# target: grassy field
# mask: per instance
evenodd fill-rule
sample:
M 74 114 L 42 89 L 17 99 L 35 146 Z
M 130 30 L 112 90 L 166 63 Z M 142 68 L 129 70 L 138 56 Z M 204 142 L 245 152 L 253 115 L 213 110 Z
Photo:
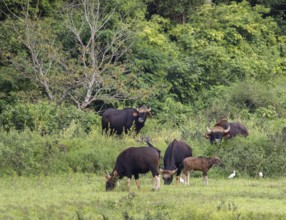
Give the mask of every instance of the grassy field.
M 286 219 L 286 179 L 244 179 L 240 178 L 234 179 L 216 179 L 209 177 L 209 186 L 203 185 L 202 178 L 191 178 L 190 182 L 191 186 L 178 185 L 177 187 L 174 183 L 170 186 L 162 185 L 158 192 L 151 192 L 151 179 L 149 175 L 141 176 L 142 189 L 138 191 L 133 179 L 130 192 L 126 192 L 126 179 L 123 179 L 115 190 L 110 192 L 105 192 L 105 181 L 104 176 L 100 176 L 93 174 L 76 174 L 75 173 L 52 176 L 22 177 L 5 177 L 0 180 L 0 219 L 114 219 L 268 219 Z

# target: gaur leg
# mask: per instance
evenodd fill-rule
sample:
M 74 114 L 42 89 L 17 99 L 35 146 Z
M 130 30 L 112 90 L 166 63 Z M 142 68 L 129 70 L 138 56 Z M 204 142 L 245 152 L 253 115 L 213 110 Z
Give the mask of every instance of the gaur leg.
M 203 181 L 205 185 L 208 185 L 208 179 L 207 172 L 203 172 Z
M 190 183 L 190 174 L 192 170 L 190 170 L 184 169 L 183 172 L 184 177 L 185 185 L 188 185 L 189 187 Z
M 129 191 L 130 191 L 131 185 L 131 180 L 132 176 L 128 176 L 127 182 L 128 190 Z
M 155 168 L 156 169 L 151 169 L 151 171 L 153 178 L 153 186 L 152 190 L 155 190 L 153 191 L 159 190 L 160 186 L 160 178 L 158 170 Z
M 176 176 L 176 185 L 179 185 L 180 183 L 179 176 Z
M 102 125 L 102 136 L 104 133 L 107 134 L 108 126 L 106 126 Z
M 110 131 L 110 136 L 112 136 L 114 131 L 114 130 L 111 126 Z
M 123 129 L 126 135 L 127 133 L 128 135 L 128 130 L 126 126 L 125 125 Z
M 185 185 L 189 185 L 189 175 L 190 171 L 184 170 L 183 173 Z
M 136 184 L 138 189 L 140 189 L 141 188 L 139 180 L 139 174 L 136 174 L 134 175 Z
M 117 136 L 120 136 L 122 134 L 123 130 L 123 128 L 117 128 L 115 129 Z
M 160 178 L 158 174 L 157 176 L 153 176 L 153 188 L 152 188 L 154 191 L 159 190 L 160 186 Z
M 105 132 L 106 135 L 109 127 L 109 122 L 104 119 L 102 119 L 102 134 Z
M 187 170 L 183 169 L 183 177 L 185 184 L 186 186 L 187 184 L 187 178 L 188 174 Z
M 176 174 L 176 183 L 177 185 L 180 184 L 180 177 L 182 170 L 183 169 L 179 167 Z

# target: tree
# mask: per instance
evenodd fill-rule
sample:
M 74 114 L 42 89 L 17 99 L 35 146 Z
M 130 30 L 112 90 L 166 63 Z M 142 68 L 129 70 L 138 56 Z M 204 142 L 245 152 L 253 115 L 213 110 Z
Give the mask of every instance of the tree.
M 247 78 L 253 78 L 260 81 L 267 82 L 277 75 L 283 74 L 283 69 L 286 63 L 280 59 L 283 57 L 277 44 L 279 40 L 277 36 L 277 25 L 273 18 L 263 16 L 269 12 L 269 9 L 259 5 L 253 8 L 245 1 L 240 3 L 233 3 L 229 5 L 203 5 L 191 14 L 189 18 L 189 23 L 182 25 L 178 25 L 169 32 L 172 38 L 181 49 L 181 64 L 179 61 L 169 72 L 169 77 L 172 81 L 173 86 L 171 91 L 177 94 L 181 102 L 192 103 L 201 99 L 201 103 L 206 103 L 207 99 L 215 95 L 207 92 L 218 86 L 229 86 L 232 82 L 241 81 Z M 285 44 L 281 37 L 281 45 Z M 204 93 L 206 97 L 201 97 Z
M 53 15 L 58 9 L 62 7 L 63 3 L 64 0 L 29 0 L 25 1 L 19 0 L 4 0 L 0 1 L 0 21 L 9 18 L 9 14 L 13 13 L 14 14 L 20 17 L 23 11 L 23 4 L 29 4 L 29 12 L 32 13 L 39 15 L 37 16 L 45 17 Z
M 152 106 L 152 108 L 162 108 L 159 103 L 165 103 L 166 98 L 170 96 L 169 92 L 171 83 L 166 80 L 168 69 L 172 62 L 175 62 L 178 58 L 179 51 L 177 49 L 175 44 L 170 41 L 168 34 L 165 33 L 164 30 L 169 30 L 170 26 L 170 22 L 169 19 L 165 19 L 155 14 L 149 21 L 144 21 L 139 24 L 141 32 L 138 32 L 134 40 L 134 44 L 132 48 L 132 53 L 128 54 L 127 67 L 129 71 L 137 75 L 136 79 L 132 82 L 131 86 L 136 89 L 144 88 L 142 95 Z
M 190 9 L 194 9 L 200 6 L 205 3 L 212 3 L 212 0 L 175 0 L 177 1 L 169 0 L 163 0 L 165 1 L 159 0 L 155 0 L 147 2 L 149 15 L 151 18 L 151 16 L 156 14 L 169 19 L 174 22 L 177 23 L 183 24 L 187 22 L 188 17 L 190 14 Z
M 61 53 L 59 48 L 61 48 L 56 39 L 56 30 L 51 29 L 51 26 L 55 26 L 56 21 L 48 18 L 41 18 L 39 15 L 39 10 L 30 6 L 29 1 L 26 1 L 26 5 L 22 3 L 21 8 L 18 4 L 18 2 L 14 3 L 19 7 L 15 12 L 15 13 L 8 8 L 7 10 L 10 14 L 5 14 L 7 18 L 4 22 L 1 23 L 1 29 L 4 31 L 0 33 L 1 45 L 4 49 L 0 55 L 3 65 L 6 66 L 6 70 L 1 68 L 2 75 L 10 73 L 9 72 L 16 76 L 20 73 L 22 76 L 22 80 L 34 82 L 36 86 L 43 87 L 48 97 L 52 100 L 54 98 L 48 76 L 56 72 L 56 67 L 55 63 L 59 64 Z M 9 67 L 10 71 L 6 72 Z
M 247 0 L 253 7 L 257 5 L 262 5 L 268 8 L 270 8 L 268 15 L 272 16 L 277 22 L 280 27 L 280 30 L 281 34 L 285 34 L 286 18 L 286 4 L 285 0 Z M 232 0 L 213 0 L 213 3 L 218 4 L 220 3 L 225 4 L 229 4 L 234 1 Z M 241 2 L 241 0 L 235 0 L 235 2 Z
M 121 90 L 123 79 L 119 80 L 125 71 L 122 58 L 131 47 L 135 30 L 134 29 L 137 17 L 128 17 L 128 13 L 131 13 L 132 7 L 122 14 L 120 14 L 120 5 L 110 8 L 106 7 L 106 2 L 102 1 L 82 0 L 80 5 L 73 5 L 67 8 L 66 12 L 67 16 L 66 25 L 72 34 L 77 55 L 77 64 L 80 65 L 81 77 L 80 81 L 83 86 L 70 94 L 70 95 L 80 108 L 83 109 L 93 102 L 104 97 L 110 99 L 110 98 L 121 99 L 127 98 L 127 91 Z
M 130 49 L 132 45 L 132 39 L 136 31 L 135 28 L 136 20 L 140 19 L 143 13 L 135 13 L 141 11 L 145 8 L 139 7 L 138 2 L 124 2 L 81 0 L 72 4 L 66 5 L 63 8 L 62 14 L 55 17 L 47 17 L 43 18 L 37 13 L 31 12 L 30 8 L 29 1 L 27 0 L 27 5 L 22 5 L 23 9 L 20 14 L 11 13 L 6 20 L 1 26 L 7 30 L 15 41 L 7 43 L 5 41 L 5 35 L 3 32 L 1 43 L 6 44 L 6 51 L 1 54 L 1 57 L 5 59 L 5 63 L 11 66 L 23 75 L 33 81 L 46 95 L 48 99 L 61 103 L 69 99 L 76 103 L 79 109 L 84 109 L 96 100 L 103 100 L 109 102 L 115 99 L 126 99 L 135 97 L 124 89 L 124 85 L 131 77 L 125 74 L 124 56 Z M 59 24 L 58 19 L 65 20 Z

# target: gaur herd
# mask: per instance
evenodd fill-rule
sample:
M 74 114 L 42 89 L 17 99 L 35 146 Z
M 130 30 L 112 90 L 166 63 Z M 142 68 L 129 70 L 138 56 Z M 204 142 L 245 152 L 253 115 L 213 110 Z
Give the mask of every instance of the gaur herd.
M 161 152 L 148 141 L 146 141 L 148 146 L 136 147 L 130 147 L 121 152 L 117 157 L 113 171 L 109 174 L 106 175 L 106 191 L 112 190 L 116 186 L 116 182 L 124 177 L 128 177 L 128 188 L 130 191 L 130 182 L 133 175 L 137 186 L 140 189 L 139 174 L 144 174 L 150 171 L 152 173 L 153 181 L 153 190 L 158 190 L 160 187 L 160 173 L 164 181 L 164 184 L 168 185 L 172 183 L 173 177 L 176 174 L 176 183 L 178 184 L 181 173 L 183 173 L 184 184 L 189 185 L 189 175 L 191 171 L 201 171 L 203 174 L 203 180 L 206 185 L 208 184 L 208 180 L 207 171 L 214 165 L 220 165 L 221 163 L 220 159 L 216 157 L 193 157 L 192 153 L 192 149 L 187 143 L 175 139 L 170 143 L 166 149 L 163 159 L 164 166 L 163 169 L 159 169 L 160 164 Z M 108 134 L 108 130 L 110 130 L 109 135 L 115 134 L 120 135 L 124 132 L 126 134 L 134 129 L 136 136 L 144 126 L 147 116 L 151 116 L 151 108 L 142 107 L 137 109 L 131 108 L 127 108 L 120 110 L 111 108 L 106 110 L 102 115 L 102 134 Z M 216 144 L 221 142 L 223 138 L 231 138 L 237 135 L 248 136 L 248 132 L 245 126 L 237 122 L 229 122 L 224 119 L 216 123 L 212 129 L 207 127 L 205 135 L 205 138 L 209 139 L 211 144 Z

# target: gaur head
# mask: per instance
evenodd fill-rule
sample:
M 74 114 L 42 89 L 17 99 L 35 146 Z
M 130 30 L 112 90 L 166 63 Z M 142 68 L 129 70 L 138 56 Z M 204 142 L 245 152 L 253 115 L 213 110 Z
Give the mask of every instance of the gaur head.
M 147 116 L 151 116 L 151 108 L 143 107 L 139 107 L 141 108 L 137 108 L 137 112 L 136 112 L 132 115 L 136 117 L 138 116 L 138 122 L 141 123 L 145 123 Z
M 163 181 L 164 179 L 164 184 L 166 185 L 170 185 L 173 179 L 173 175 L 177 172 L 177 169 L 173 170 L 164 170 L 160 169 L 160 171 L 162 175 Z
M 106 177 L 106 191 L 109 191 L 115 188 L 116 183 L 118 178 L 117 179 L 118 175 L 116 171 L 114 171 L 110 174 L 108 174 L 104 177 Z
M 205 136 L 208 139 L 210 139 L 210 143 L 213 144 L 213 143 L 218 144 L 216 143 L 221 143 L 223 137 L 228 135 L 228 134 L 230 130 L 230 126 L 228 124 L 228 126 L 225 130 L 224 128 L 220 126 L 216 126 L 212 129 L 211 129 L 207 127 L 207 130 Z
M 212 160 L 212 164 L 217 165 L 221 165 L 221 160 L 217 157 L 213 157 Z

